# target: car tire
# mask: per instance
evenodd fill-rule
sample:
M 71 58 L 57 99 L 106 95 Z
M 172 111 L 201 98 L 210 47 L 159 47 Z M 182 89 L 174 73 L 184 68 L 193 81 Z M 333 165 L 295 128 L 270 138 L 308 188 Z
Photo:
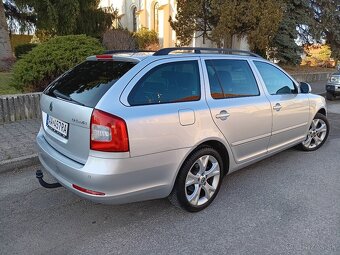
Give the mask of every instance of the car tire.
M 178 174 L 172 191 L 168 198 L 172 204 L 185 210 L 191 212 L 197 212 L 202 210 L 209 206 L 215 198 L 219 191 L 224 174 L 223 173 L 224 165 L 220 154 L 216 150 L 211 147 L 203 147 L 190 154 L 183 164 Z
M 330 101 L 336 100 L 335 99 L 335 95 L 334 94 L 330 92 L 326 92 L 326 99 Z
M 327 118 L 324 114 L 317 113 L 314 118 L 308 131 L 308 133 L 305 141 L 298 145 L 298 149 L 305 151 L 314 151 L 318 149 L 324 144 L 328 137 L 330 129 L 330 126 Z

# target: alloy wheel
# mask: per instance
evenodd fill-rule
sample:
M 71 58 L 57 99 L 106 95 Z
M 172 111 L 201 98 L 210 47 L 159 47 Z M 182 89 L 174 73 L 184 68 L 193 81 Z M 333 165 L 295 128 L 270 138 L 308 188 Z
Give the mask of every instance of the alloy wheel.
M 221 171 L 219 163 L 216 158 L 211 155 L 204 155 L 196 160 L 190 169 L 187 175 L 185 183 L 185 190 L 186 198 L 189 203 L 194 206 L 199 206 L 207 203 L 214 194 L 218 186 L 220 178 Z
M 312 122 L 309 130 L 307 136 L 306 140 L 302 143 L 303 145 L 304 146 L 309 149 L 313 149 L 321 144 L 324 140 L 327 134 L 327 126 L 324 120 L 315 118 Z

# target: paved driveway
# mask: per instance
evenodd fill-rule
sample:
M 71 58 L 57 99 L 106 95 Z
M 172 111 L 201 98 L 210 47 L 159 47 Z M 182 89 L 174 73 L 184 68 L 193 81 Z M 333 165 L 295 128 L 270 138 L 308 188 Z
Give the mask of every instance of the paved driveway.
M 63 188 L 52 190 L 47 190 L 40 187 L 34 177 L 34 173 L 38 166 L 0 175 L 0 254 L 209 254 L 340 254 L 340 165 L 339 161 L 340 143 L 340 115 L 335 113 L 340 107 L 340 101 L 332 103 L 334 109 L 329 115 L 332 125 L 332 130 L 329 141 L 319 151 L 308 153 L 290 149 L 230 175 L 225 180 L 215 202 L 207 209 L 199 213 L 191 214 L 172 207 L 166 199 L 116 206 L 101 205 L 86 201 L 75 196 Z

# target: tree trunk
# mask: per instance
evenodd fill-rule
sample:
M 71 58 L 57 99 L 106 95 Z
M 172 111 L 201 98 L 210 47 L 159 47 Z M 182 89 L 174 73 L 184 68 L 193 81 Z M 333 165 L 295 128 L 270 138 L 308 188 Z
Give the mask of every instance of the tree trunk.
M 230 48 L 228 49 L 232 48 L 232 38 L 233 36 L 228 34 L 227 36 L 227 34 L 223 36 L 223 40 L 224 44 L 223 43 L 223 48 Z
M 2 2 L 0 2 L 0 71 L 9 69 L 14 60 L 13 52 L 12 52 L 9 35 L 8 30 L 8 26 L 6 20 L 4 8 L 4 6 Z

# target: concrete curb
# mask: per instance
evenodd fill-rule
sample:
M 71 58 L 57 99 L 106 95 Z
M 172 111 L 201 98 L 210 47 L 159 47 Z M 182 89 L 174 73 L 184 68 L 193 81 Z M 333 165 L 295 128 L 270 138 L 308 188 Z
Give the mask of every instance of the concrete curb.
M 39 164 L 38 154 L 31 154 L 33 155 L 24 156 L 12 159 L 2 161 L 1 163 L 0 161 L 0 173 L 2 173 L 25 167 L 32 166 L 38 164 Z

